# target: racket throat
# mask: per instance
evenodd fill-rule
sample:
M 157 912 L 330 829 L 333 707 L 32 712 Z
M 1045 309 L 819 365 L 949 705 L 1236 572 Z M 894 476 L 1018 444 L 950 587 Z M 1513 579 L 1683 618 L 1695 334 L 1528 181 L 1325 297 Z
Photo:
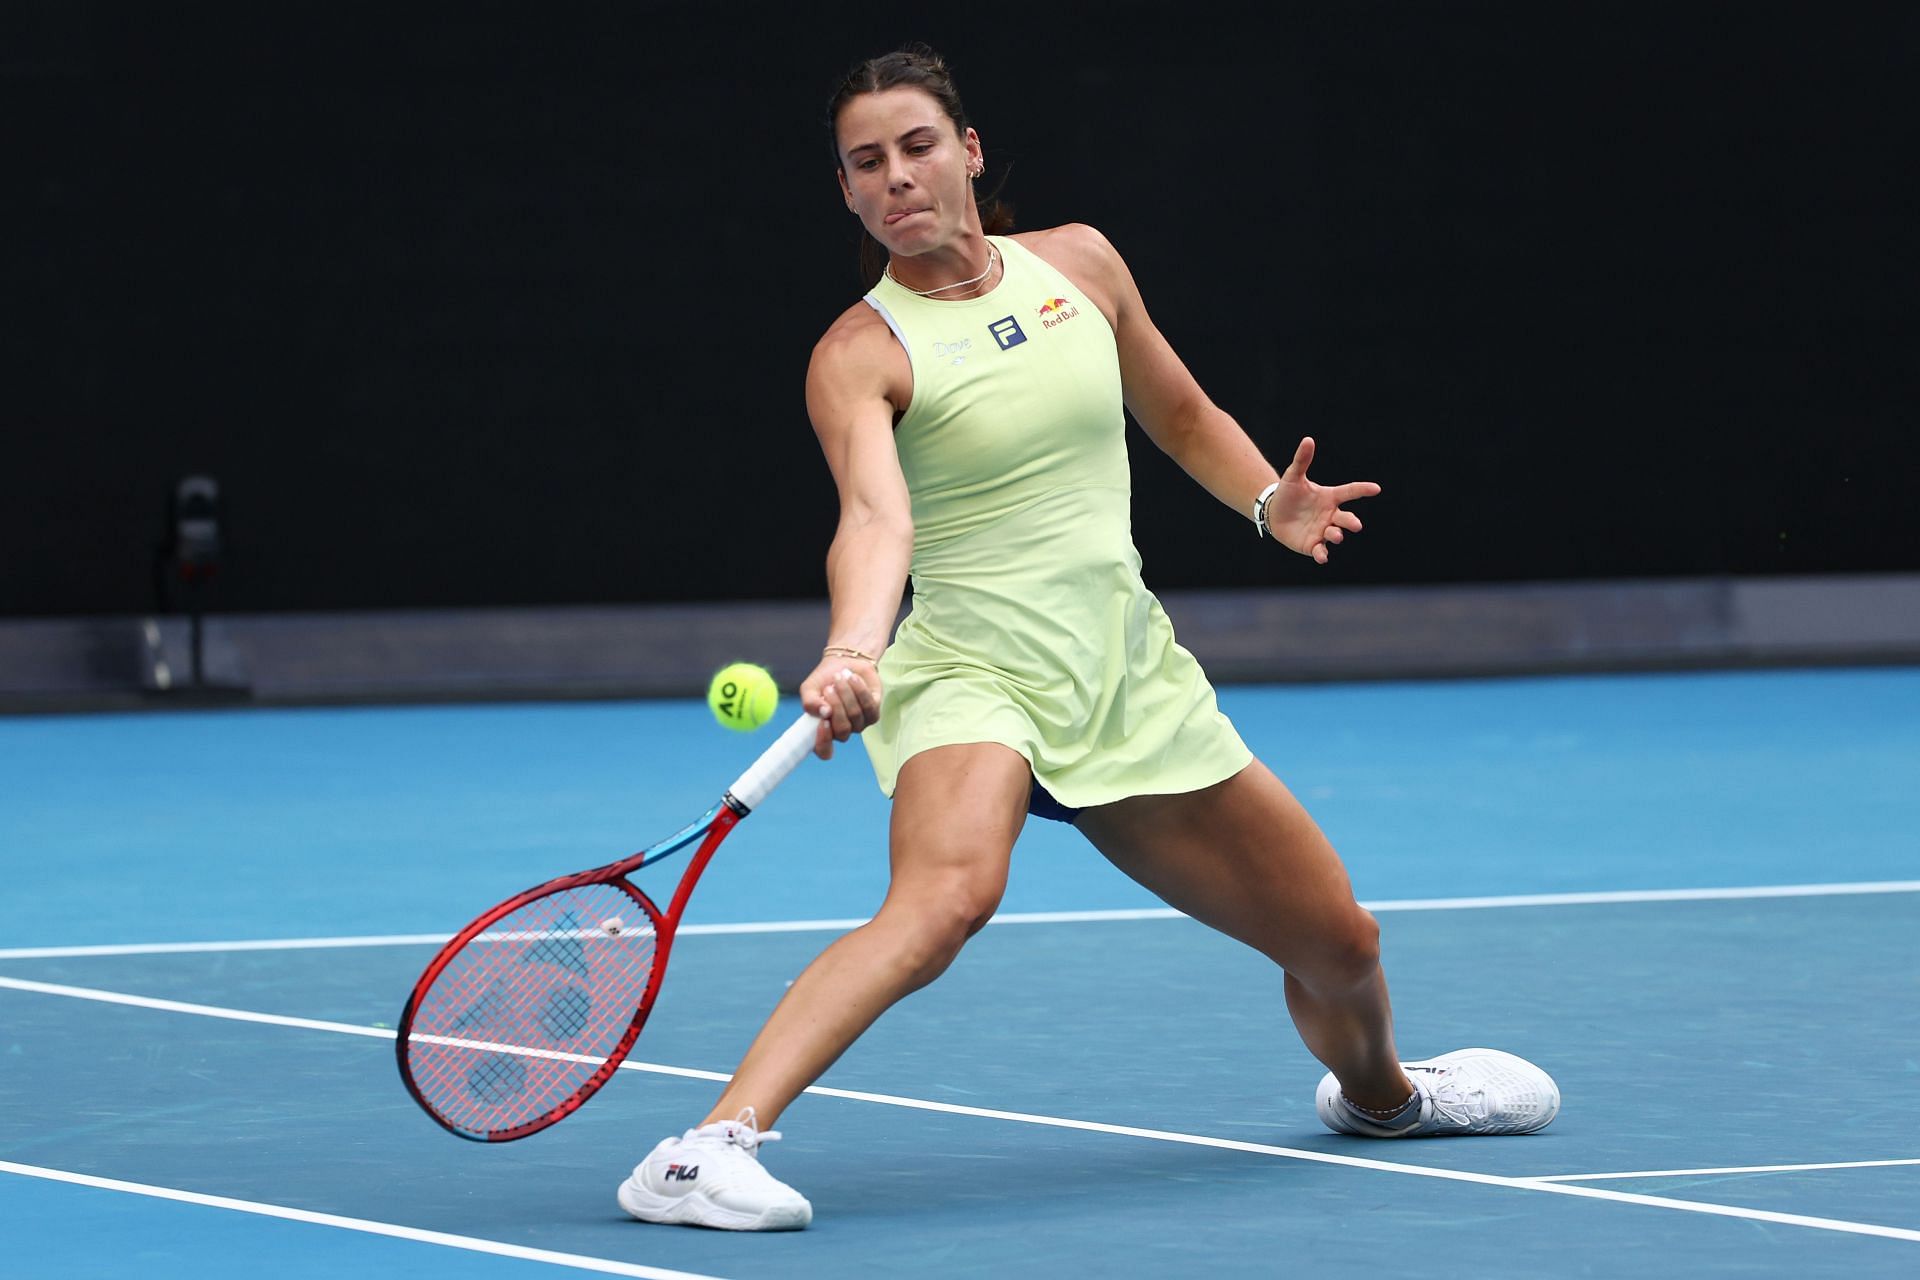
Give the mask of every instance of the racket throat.
M 707 863 L 722 841 L 743 818 L 744 812 L 738 808 L 729 794 L 690 862 L 678 885 L 665 915 L 660 945 L 664 948 L 670 944 L 688 900 Z

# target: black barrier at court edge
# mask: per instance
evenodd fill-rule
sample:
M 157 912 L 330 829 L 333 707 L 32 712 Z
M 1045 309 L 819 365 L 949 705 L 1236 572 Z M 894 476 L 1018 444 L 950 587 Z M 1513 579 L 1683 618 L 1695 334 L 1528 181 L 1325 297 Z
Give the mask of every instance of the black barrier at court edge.
M 1387 490 L 1325 571 L 1277 554 L 1134 433 L 1135 527 L 1150 583 L 1163 590 L 1879 573 L 1920 570 L 1915 413 L 1908 88 L 1920 75 L 1908 6 L 1279 4 L 1272 7 L 1054 4 L 1020 10 L 1014 25 L 862 4 L 760 14 L 638 6 L 555 13 L 531 6 L 12 6 L 0 21 L 0 88 L 14 122 L 0 271 L 9 316 L 0 415 L 0 616 L 141 614 L 168 485 L 197 467 L 220 477 L 240 539 L 223 556 L 220 607 L 231 613 L 817 598 L 836 504 L 800 395 L 811 342 L 857 295 L 854 228 L 836 194 L 820 111 L 834 77 L 854 59 L 923 36 L 951 58 L 998 182 L 1027 228 L 1080 219 L 1100 227 L 1128 258 L 1156 320 L 1206 388 L 1276 458 L 1313 433 L 1322 479 L 1379 479 Z

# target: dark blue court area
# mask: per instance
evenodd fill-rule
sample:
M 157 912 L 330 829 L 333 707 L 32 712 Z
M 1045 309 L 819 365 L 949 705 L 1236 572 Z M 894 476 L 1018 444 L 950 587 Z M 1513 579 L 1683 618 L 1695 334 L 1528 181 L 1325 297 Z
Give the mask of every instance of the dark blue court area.
M 648 845 L 700 814 L 785 722 L 749 737 L 722 732 L 695 701 L 193 712 L 0 718 L 0 1226 L 7 1274 L 25 1277 L 648 1276 L 1914 1276 L 1920 1263 L 1920 668 L 1224 688 L 1224 709 L 1327 829 L 1382 923 L 1402 1050 L 1412 1057 L 1483 1044 L 1525 1054 L 1557 1075 L 1563 1113 L 1535 1137 L 1391 1143 L 1336 1137 L 1313 1118 L 1319 1074 L 1284 1015 L 1280 974 L 1251 952 L 1161 908 L 1061 825 L 1030 822 L 1001 914 L 936 985 L 897 1007 L 782 1119 L 766 1162 L 815 1204 L 810 1231 L 760 1237 L 643 1226 L 619 1213 L 613 1188 L 653 1141 L 698 1120 L 784 985 L 830 938 L 874 910 L 884 886 L 886 810 L 860 749 L 804 764 L 721 851 L 696 894 L 660 1003 L 630 1065 L 576 1117 L 523 1142 L 490 1147 L 454 1140 L 417 1110 L 398 1082 L 389 1027 L 435 941 L 508 892 Z M 677 860 L 641 874 L 660 895 L 679 878 Z

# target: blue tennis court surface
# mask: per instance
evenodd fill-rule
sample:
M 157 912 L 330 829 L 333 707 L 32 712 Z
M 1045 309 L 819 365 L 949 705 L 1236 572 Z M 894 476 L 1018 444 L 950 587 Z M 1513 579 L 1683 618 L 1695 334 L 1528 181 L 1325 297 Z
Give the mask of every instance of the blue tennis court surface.
M 576 1117 L 528 1141 L 491 1148 L 453 1140 L 413 1107 L 395 1073 L 389 1025 L 438 936 L 515 889 L 640 848 L 694 818 L 772 737 L 725 734 L 695 702 L 211 712 L 1 719 L 0 1222 L 19 1276 L 651 1275 L 1583 1275 L 1916 1274 L 1920 1252 L 1920 669 L 1886 669 L 1225 689 L 1223 707 L 1327 829 L 1381 920 L 1403 1051 L 1415 1057 L 1480 1043 L 1520 1052 L 1555 1072 L 1566 1101 L 1555 1125 L 1531 1138 L 1379 1143 L 1327 1134 L 1311 1112 L 1319 1074 L 1284 1017 L 1279 973 L 1250 952 L 1158 906 L 1064 827 L 1030 824 L 1002 912 L 943 980 L 897 1007 L 783 1118 L 768 1166 L 814 1201 L 815 1227 L 801 1234 L 744 1236 L 641 1226 L 618 1213 L 612 1188 L 652 1142 L 697 1120 L 787 981 L 837 932 L 873 910 L 884 887 L 886 810 L 859 749 L 803 766 L 722 850 L 696 896 L 660 1003 L 631 1065 Z M 642 874 L 662 891 L 679 877 L 677 860 Z

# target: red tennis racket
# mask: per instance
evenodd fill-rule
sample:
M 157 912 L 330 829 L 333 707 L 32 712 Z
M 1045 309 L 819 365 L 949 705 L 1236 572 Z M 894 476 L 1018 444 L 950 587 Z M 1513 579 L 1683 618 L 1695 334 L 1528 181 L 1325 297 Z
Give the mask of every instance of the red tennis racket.
M 396 1049 L 401 1075 L 410 1094 L 430 1116 L 458 1137 L 495 1143 L 526 1137 L 563 1119 L 581 1106 L 614 1074 L 637 1040 L 657 996 L 674 936 L 694 886 L 721 841 L 806 757 L 815 740 L 817 719 L 805 713 L 696 822 L 650 848 L 603 867 L 556 878 L 503 901 L 454 935 L 428 965 L 409 998 L 398 1025 Z M 665 914 L 626 876 L 697 843 Z

